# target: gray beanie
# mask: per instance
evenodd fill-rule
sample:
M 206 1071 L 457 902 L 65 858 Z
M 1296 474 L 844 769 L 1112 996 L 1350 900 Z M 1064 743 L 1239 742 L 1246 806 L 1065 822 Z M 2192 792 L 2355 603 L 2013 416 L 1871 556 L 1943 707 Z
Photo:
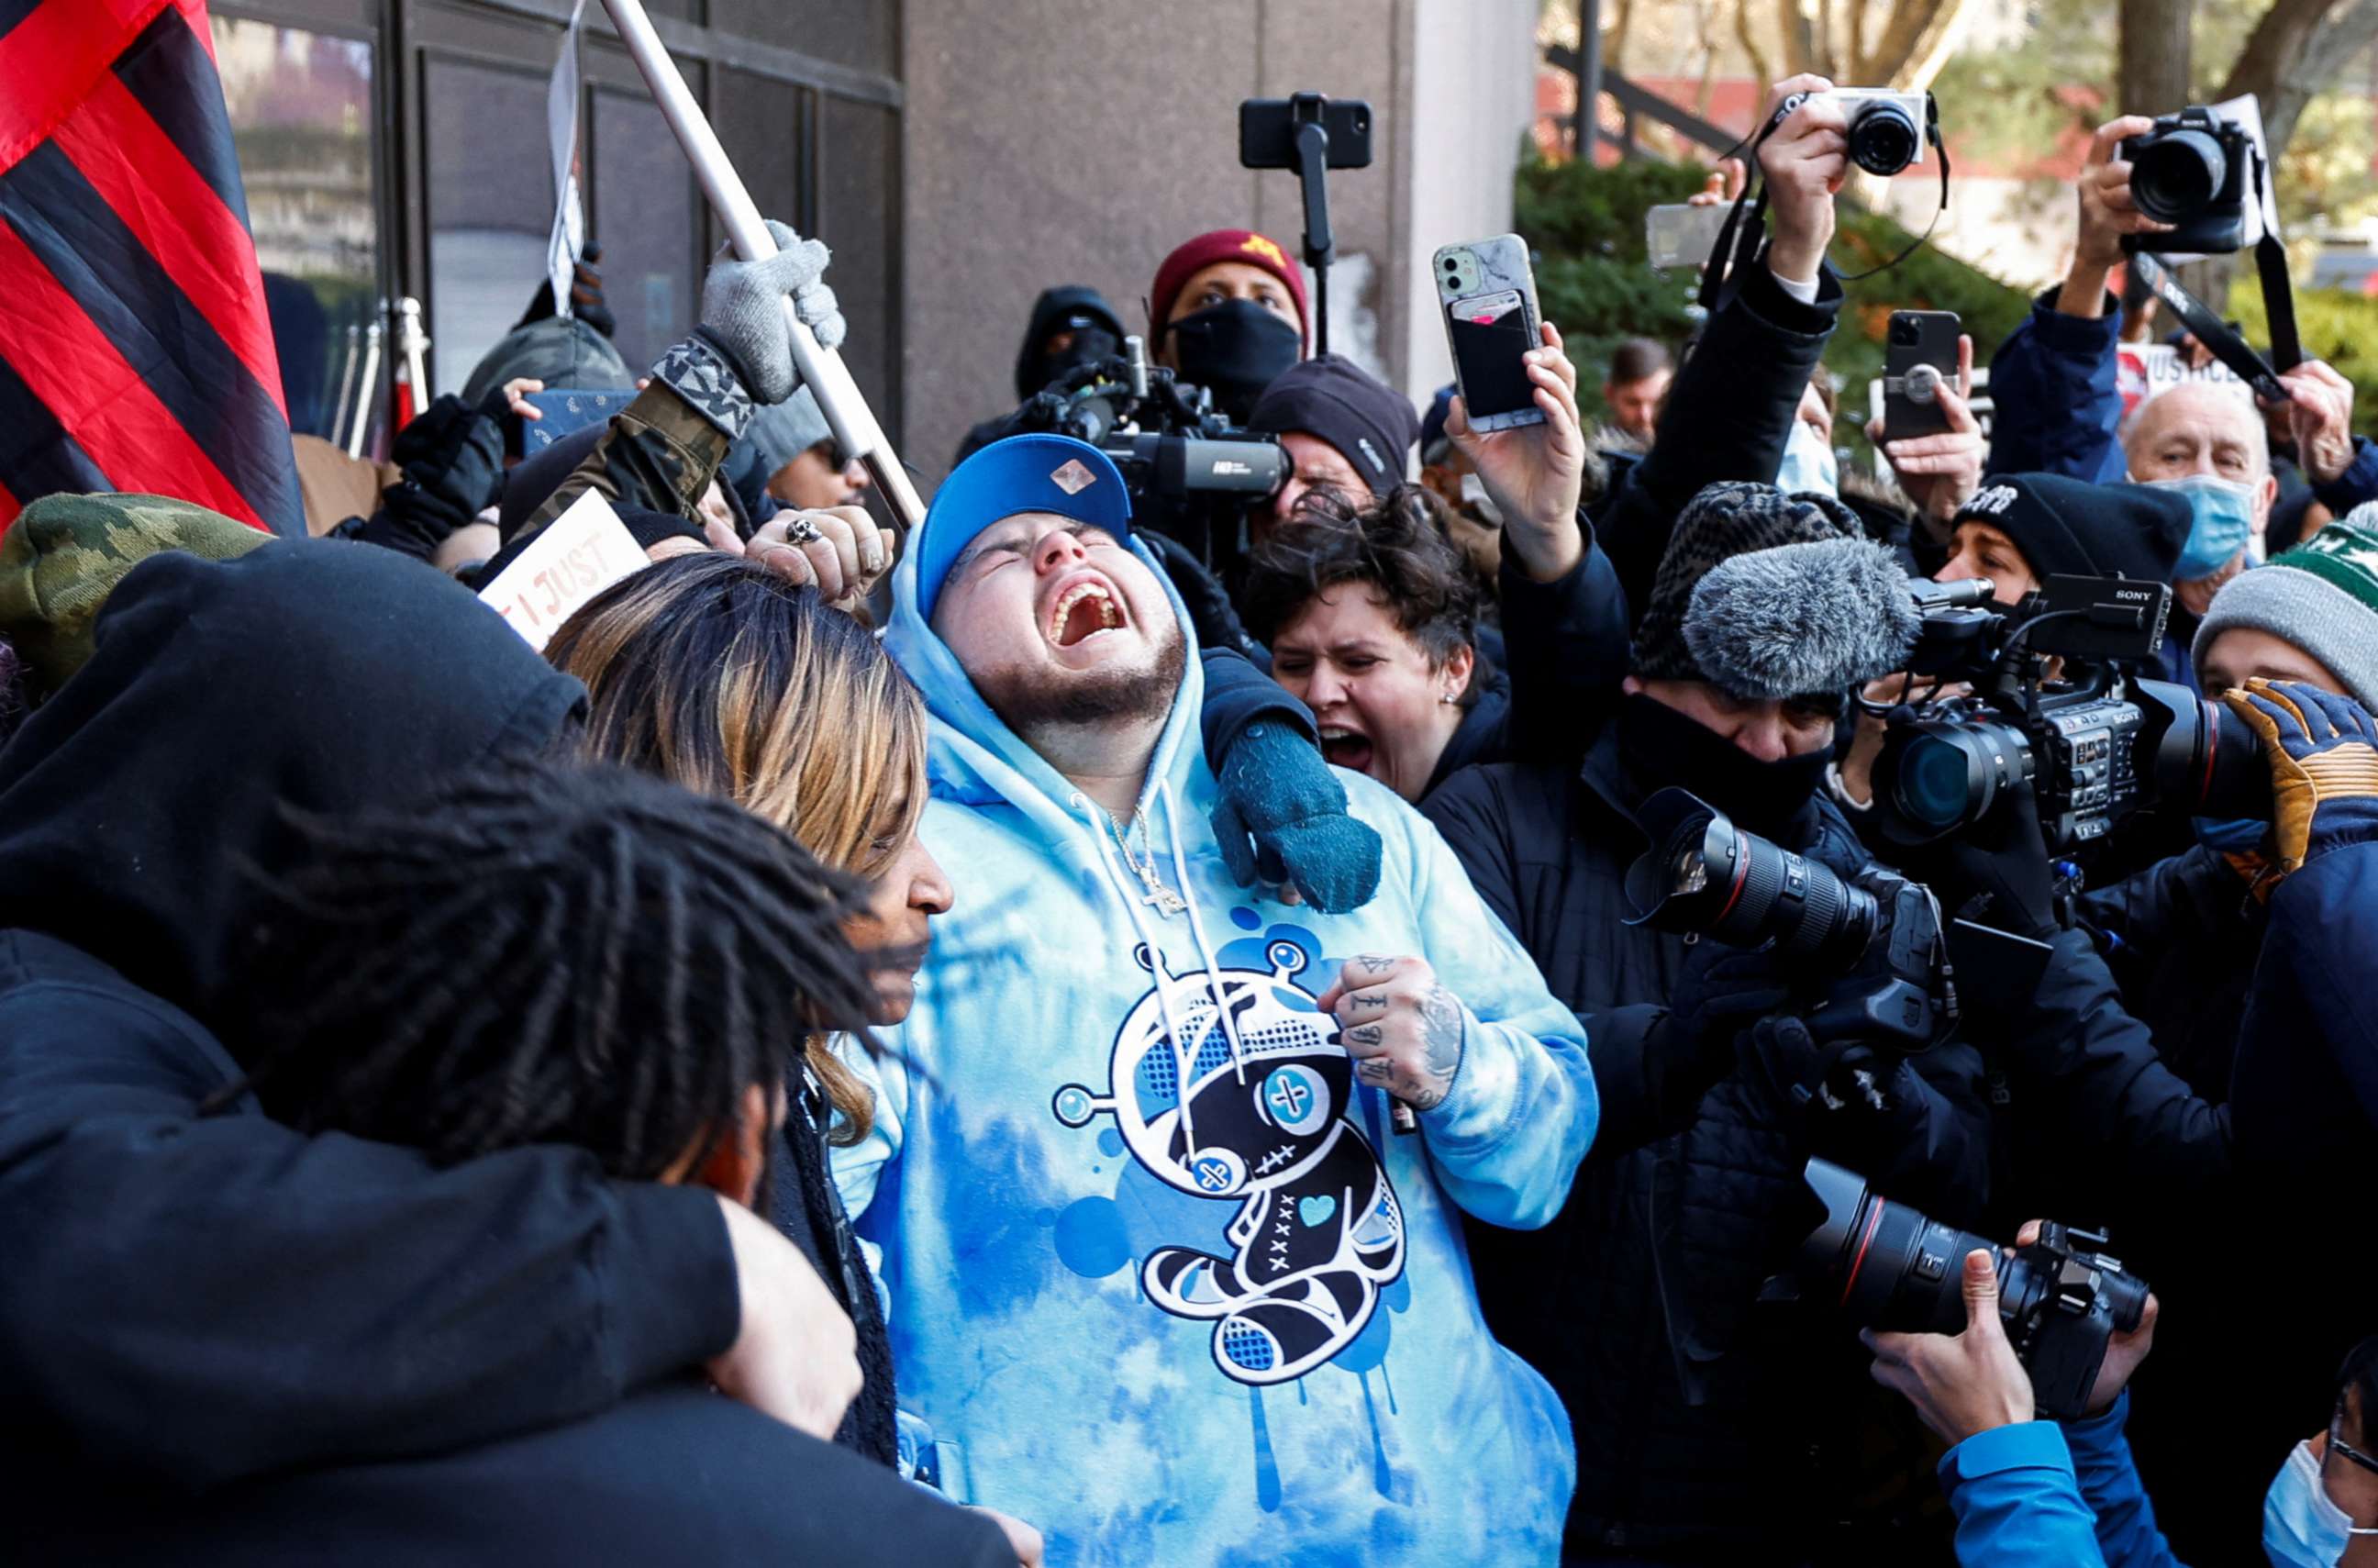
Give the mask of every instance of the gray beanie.
M 752 446 L 755 464 L 763 485 L 786 464 L 830 437 L 832 430 L 811 390 L 804 384 L 783 402 L 760 408 L 740 439 Z
M 2236 626 L 2260 630 L 2293 645 L 2332 670 L 2363 708 L 2378 713 L 2378 502 L 2365 502 L 2342 520 L 2324 526 L 2301 544 L 2234 578 L 2216 593 L 2194 636 L 2191 651 L 2202 681 L 2204 660 L 2218 633 Z

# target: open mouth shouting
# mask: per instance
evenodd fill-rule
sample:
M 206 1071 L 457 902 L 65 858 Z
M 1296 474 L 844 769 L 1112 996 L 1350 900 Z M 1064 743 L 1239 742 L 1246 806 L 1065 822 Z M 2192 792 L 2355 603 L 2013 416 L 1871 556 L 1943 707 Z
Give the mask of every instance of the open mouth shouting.
M 1071 650 L 1093 645 L 1129 625 L 1128 617 L 1121 598 L 1111 583 L 1100 574 L 1082 571 L 1060 580 L 1048 600 L 1041 631 L 1051 646 L 1059 650 Z
M 1369 774 L 1375 756 L 1375 749 L 1371 738 L 1360 730 L 1341 723 L 1323 722 L 1316 728 L 1325 758 L 1329 764 Z

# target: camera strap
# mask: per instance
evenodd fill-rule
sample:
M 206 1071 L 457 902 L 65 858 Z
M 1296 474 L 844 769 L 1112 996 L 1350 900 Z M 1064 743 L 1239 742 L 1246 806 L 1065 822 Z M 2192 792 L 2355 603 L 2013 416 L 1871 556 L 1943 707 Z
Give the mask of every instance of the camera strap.
M 2271 341 L 2271 357 L 2266 361 L 2231 326 L 2182 285 L 2175 273 L 2149 252 L 2132 254 L 2131 263 L 2152 292 L 2178 316 L 2190 332 L 2265 402 L 2283 403 L 2289 400 L 2278 373 L 2297 368 L 2303 360 L 2285 249 L 2276 234 L 2276 214 L 2267 199 L 2263 154 L 2256 147 L 2253 173 L 2257 202 L 2263 205 L 2262 234 L 2254 248 Z
M 1740 280 L 1756 261 L 1765 233 L 1764 220 L 1769 203 L 1765 179 L 1759 173 L 1756 153 L 1789 114 L 1777 115 L 1746 144 L 1739 144 L 1727 156 L 1744 155 L 1748 176 L 1756 182 L 1755 192 L 1749 184 L 1735 201 L 1722 227 L 1702 276 L 1697 302 L 1712 316 L 1731 303 L 1740 290 Z M 1928 91 L 1925 136 L 1940 162 L 1940 199 L 1928 228 L 1889 260 L 1862 272 L 1838 275 L 1844 283 L 1869 279 L 1898 266 L 1930 239 L 1950 197 L 1951 163 L 1940 127 L 1937 99 Z

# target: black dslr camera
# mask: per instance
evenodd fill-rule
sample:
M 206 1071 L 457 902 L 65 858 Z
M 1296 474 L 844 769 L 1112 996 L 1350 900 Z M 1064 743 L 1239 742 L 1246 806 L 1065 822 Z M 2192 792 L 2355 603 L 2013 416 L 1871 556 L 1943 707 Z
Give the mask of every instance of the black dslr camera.
M 2131 191 L 2138 210 L 2147 217 L 2174 225 L 2170 233 L 2127 235 L 2121 242 L 2126 252 L 2225 253 L 2242 249 L 2248 242 L 2246 212 L 2259 199 L 2258 152 L 2253 138 L 2240 125 L 2202 105 L 2192 105 L 2177 114 L 2156 118 L 2152 131 L 2122 141 L 2120 154 L 2132 164 Z
M 1193 540 L 1277 494 L 1288 476 L 1290 464 L 1275 437 L 1240 428 L 1214 408 L 1206 390 L 1178 381 L 1171 369 L 1148 365 L 1141 337 L 1126 336 L 1123 355 L 1075 369 L 1027 402 L 1015 416 L 1015 428 L 1068 435 L 1099 448 L 1116 464 L 1132 496 L 1135 521 Z
M 1929 844 L 1978 823 L 2008 794 L 2030 784 L 2051 850 L 2096 843 L 2132 813 L 2151 808 L 2224 817 L 2268 816 L 2269 778 L 2257 739 L 2230 710 L 2174 683 L 2133 678 L 2123 666 L 2154 657 L 2162 644 L 2171 595 L 2168 585 L 2125 579 L 2055 576 L 2012 610 L 1994 604 L 1988 579 L 1911 583 L 1921 627 L 1907 666 L 1912 677 L 1934 677 L 1929 694 L 1888 710 L 1889 730 L 1874 772 L 1877 830 L 1890 842 L 1910 848 Z M 1952 681 L 1971 685 L 1973 696 L 1931 695 Z
M 1651 846 L 1627 871 L 1625 890 L 1638 914 L 1628 923 L 1676 933 L 1693 933 L 1744 949 L 1770 947 L 1782 958 L 1805 960 L 1808 973 L 1831 982 L 1866 967 L 1852 982 L 1833 983 L 1823 1006 L 1801 1017 L 1817 1041 L 1854 1040 L 1906 1054 L 1925 1050 L 1943 1037 L 1958 1015 L 1940 911 L 1928 889 L 1877 865 L 1852 884 L 1823 865 L 1747 831 L 1687 790 L 1670 788 L 1652 794 L 1636 814 Z
M 1769 1284 L 1762 1299 L 1818 1298 L 1836 1301 L 1861 1326 L 1887 1332 L 1960 1333 L 1967 1322 L 1962 1293 L 1963 1260 L 1976 1248 L 1999 1257 L 2000 1313 L 2010 1341 L 2030 1376 L 2039 1415 L 2066 1419 L 2084 1414 L 2112 1333 L 2136 1331 L 2142 1320 L 2150 1287 L 2101 1251 L 2107 1237 L 2044 1222 L 2036 1241 L 2007 1257 L 1983 1237 L 1941 1224 L 1871 1192 L 1859 1176 L 1819 1159 L 1808 1161 L 1805 1178 L 1826 1214 L 1803 1244 L 1790 1275 Z

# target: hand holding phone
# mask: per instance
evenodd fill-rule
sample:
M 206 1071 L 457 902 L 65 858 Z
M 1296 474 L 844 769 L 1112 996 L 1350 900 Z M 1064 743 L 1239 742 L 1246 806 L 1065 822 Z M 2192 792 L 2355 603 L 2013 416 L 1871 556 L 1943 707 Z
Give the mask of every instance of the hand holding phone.
M 1534 385 L 1527 375 L 1526 357 L 1541 340 L 1535 289 L 1525 244 L 1517 235 L 1505 235 L 1470 244 L 1448 246 L 1436 252 L 1433 265 L 1459 391 L 1471 429 L 1492 431 L 1541 423 L 1544 416 L 1534 402 Z

